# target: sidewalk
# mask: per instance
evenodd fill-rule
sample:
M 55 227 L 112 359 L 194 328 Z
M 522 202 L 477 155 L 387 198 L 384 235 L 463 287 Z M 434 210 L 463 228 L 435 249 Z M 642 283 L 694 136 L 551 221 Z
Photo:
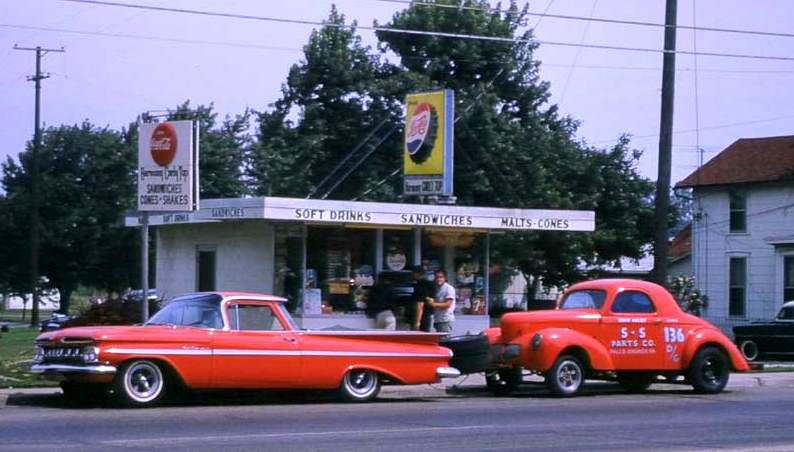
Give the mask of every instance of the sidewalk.
M 386 399 L 393 398 L 455 398 L 478 394 L 488 395 L 483 374 L 473 374 L 466 376 L 445 380 L 441 383 L 424 385 L 398 386 L 384 386 L 380 396 Z M 769 372 L 735 373 L 731 374 L 727 390 L 736 390 L 741 388 L 768 387 L 794 388 L 794 370 L 784 372 Z M 9 396 L 24 395 L 49 395 L 60 394 L 60 388 L 48 387 L 50 388 L 26 388 L 0 389 L 0 409 L 5 406 Z M 542 388 L 543 378 L 536 376 L 530 376 L 525 378 L 528 388 Z M 672 389 L 689 387 L 680 385 L 658 384 L 654 388 L 668 388 Z M 595 380 L 587 383 L 593 385 L 605 383 Z

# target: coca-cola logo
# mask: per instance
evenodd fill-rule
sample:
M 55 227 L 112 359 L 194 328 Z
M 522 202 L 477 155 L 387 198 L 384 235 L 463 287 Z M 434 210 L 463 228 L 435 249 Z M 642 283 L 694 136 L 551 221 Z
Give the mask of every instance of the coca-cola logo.
M 174 160 L 177 150 L 177 136 L 175 127 L 169 122 L 159 124 L 153 131 L 150 142 L 150 152 L 153 159 L 159 166 L 167 166 Z

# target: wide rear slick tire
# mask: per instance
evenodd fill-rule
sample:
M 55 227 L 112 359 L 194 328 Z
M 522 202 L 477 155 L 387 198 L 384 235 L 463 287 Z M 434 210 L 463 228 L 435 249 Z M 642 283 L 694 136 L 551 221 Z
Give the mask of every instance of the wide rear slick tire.
M 721 392 L 727 384 L 729 379 L 731 367 L 729 360 L 725 353 L 719 348 L 711 346 L 707 346 L 700 349 L 695 356 L 690 365 L 687 376 L 690 383 L 694 387 L 695 392 L 703 394 L 713 394 Z
M 347 372 L 343 378 L 339 391 L 341 399 L 350 402 L 366 402 L 374 399 L 379 394 L 380 388 L 380 377 L 377 372 L 364 369 L 354 369 Z
M 546 374 L 546 384 L 550 391 L 558 396 L 567 397 L 576 395 L 581 389 L 585 380 L 584 368 L 577 357 L 570 355 L 561 355 L 554 363 Z
M 124 364 L 119 370 L 113 382 L 114 394 L 117 402 L 121 405 L 131 407 L 144 407 L 155 406 L 164 399 L 166 388 L 166 377 L 167 373 L 158 363 L 148 360 L 135 360 Z

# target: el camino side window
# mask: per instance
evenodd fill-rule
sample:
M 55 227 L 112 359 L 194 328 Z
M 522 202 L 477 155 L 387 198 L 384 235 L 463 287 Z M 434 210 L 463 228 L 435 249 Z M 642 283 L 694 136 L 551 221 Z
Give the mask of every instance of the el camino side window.
M 606 295 L 605 291 L 597 290 L 581 290 L 568 293 L 562 301 L 560 305 L 560 309 L 599 309 L 603 306 Z
M 617 313 L 652 313 L 656 312 L 654 305 L 648 296 L 643 293 L 634 291 L 624 291 L 617 295 L 612 306 L 612 312 Z
M 230 316 L 231 328 L 235 330 L 260 331 L 285 331 L 284 327 L 270 306 L 260 305 L 244 305 L 236 304 L 230 310 Z

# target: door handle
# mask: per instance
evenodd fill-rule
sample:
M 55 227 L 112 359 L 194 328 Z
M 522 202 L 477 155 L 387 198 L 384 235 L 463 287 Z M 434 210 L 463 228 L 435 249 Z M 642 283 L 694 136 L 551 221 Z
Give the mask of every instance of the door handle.
M 297 339 L 293 337 L 285 336 L 284 336 L 281 338 L 285 341 L 292 343 L 296 343 L 297 341 Z

